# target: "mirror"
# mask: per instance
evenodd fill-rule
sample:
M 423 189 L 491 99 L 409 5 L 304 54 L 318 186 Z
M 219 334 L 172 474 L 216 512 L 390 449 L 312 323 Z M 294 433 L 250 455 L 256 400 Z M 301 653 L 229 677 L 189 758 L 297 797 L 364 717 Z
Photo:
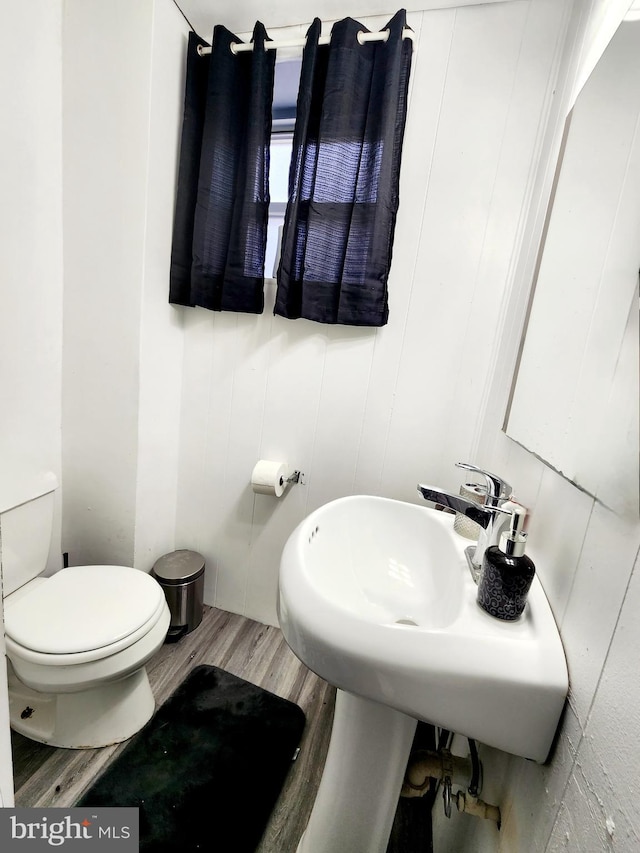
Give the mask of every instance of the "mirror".
M 638 515 L 638 281 L 640 266 L 640 23 L 622 23 L 578 97 L 565 129 L 565 138 L 538 262 L 529 312 L 505 426 L 506 433 L 579 487 L 622 515 Z

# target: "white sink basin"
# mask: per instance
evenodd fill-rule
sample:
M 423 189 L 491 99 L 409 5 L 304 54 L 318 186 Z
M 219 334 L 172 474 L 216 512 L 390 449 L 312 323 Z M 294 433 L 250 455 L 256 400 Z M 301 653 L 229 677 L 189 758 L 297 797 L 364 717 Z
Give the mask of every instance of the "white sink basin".
M 569 687 L 563 648 L 550 607 L 539 581 L 535 578 L 524 614 L 515 622 L 504 622 L 489 615 L 476 604 L 476 590 L 463 551 L 470 543 L 453 531 L 453 515 L 420 506 L 372 496 L 355 496 L 332 501 L 311 514 L 291 535 L 283 552 L 280 575 L 280 622 L 287 642 L 304 663 L 331 684 L 506 751 L 543 762 L 548 754 Z
M 376 703 L 401 715 L 387 715 L 379 731 L 367 735 L 380 739 L 389 720 L 410 719 L 400 750 L 408 749 L 416 720 L 426 721 L 514 754 L 542 762 L 547 758 L 568 691 L 568 675 L 563 648 L 550 607 L 538 579 L 534 579 L 525 611 L 517 622 L 504 622 L 490 616 L 476 604 L 476 590 L 463 551 L 470 543 L 453 531 L 453 515 L 417 505 L 371 496 L 353 496 L 330 502 L 308 516 L 291 535 L 281 556 L 279 614 L 284 637 L 296 655 L 313 671 L 357 701 Z M 335 753 L 350 751 L 354 731 L 343 735 Z M 359 755 L 353 754 L 351 764 L 362 780 Z M 341 756 L 342 768 L 324 772 L 344 774 L 345 758 Z M 370 850 L 385 849 L 381 840 L 378 847 L 369 838 Z M 325 850 L 315 843 L 299 850 Z M 360 713 L 349 707 L 350 720 Z M 407 756 L 396 755 L 399 767 Z M 338 706 L 335 728 L 342 712 Z

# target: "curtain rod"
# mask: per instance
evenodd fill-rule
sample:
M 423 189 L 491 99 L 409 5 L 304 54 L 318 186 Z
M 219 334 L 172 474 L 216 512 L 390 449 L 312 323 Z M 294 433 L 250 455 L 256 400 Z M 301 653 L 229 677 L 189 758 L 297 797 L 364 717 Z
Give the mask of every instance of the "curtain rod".
M 387 42 L 389 35 L 389 29 L 378 32 L 372 32 L 358 31 L 357 38 L 359 43 L 364 44 L 368 42 L 380 41 Z M 285 41 L 269 41 L 265 42 L 265 49 L 270 50 L 275 50 L 279 48 L 300 47 L 304 47 L 306 43 L 306 38 L 299 38 Z M 230 46 L 231 52 L 235 54 L 243 52 L 251 52 L 253 49 L 253 43 L 233 42 Z M 196 51 L 202 56 L 207 55 L 211 53 L 211 47 L 206 47 L 199 45 Z M 403 38 L 407 38 L 414 39 L 414 31 L 405 27 L 403 31 Z M 318 40 L 319 45 L 326 45 L 330 43 L 330 36 L 321 36 Z

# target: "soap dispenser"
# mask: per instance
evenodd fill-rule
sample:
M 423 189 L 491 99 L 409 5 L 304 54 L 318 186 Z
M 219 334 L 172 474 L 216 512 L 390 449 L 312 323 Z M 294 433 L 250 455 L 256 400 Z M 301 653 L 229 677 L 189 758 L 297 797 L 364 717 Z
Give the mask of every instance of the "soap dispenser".
M 511 513 L 509 528 L 502 533 L 499 544 L 486 549 L 477 593 L 477 602 L 489 614 L 500 619 L 510 621 L 516 620 L 522 613 L 525 607 L 528 593 L 535 574 L 535 565 L 525 553 L 525 547 L 527 535 L 523 530 L 526 513 L 526 508 L 514 502 L 506 502 L 501 509 Z

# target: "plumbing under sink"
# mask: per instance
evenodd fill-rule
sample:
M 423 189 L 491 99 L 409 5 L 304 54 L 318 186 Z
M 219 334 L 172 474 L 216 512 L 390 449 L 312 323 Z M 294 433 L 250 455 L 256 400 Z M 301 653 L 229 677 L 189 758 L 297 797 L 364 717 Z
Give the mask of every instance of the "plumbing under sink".
M 505 623 L 487 614 L 476 604 L 476 587 L 467 566 L 464 550 L 469 543 L 453 531 L 453 515 L 413 504 L 372 496 L 353 496 L 332 501 L 312 513 L 292 532 L 283 552 L 280 571 L 279 614 L 283 634 L 293 651 L 309 668 L 339 689 L 332 740 L 314 812 L 299 850 L 315 853 L 340 849 L 366 853 L 384 851 L 417 719 L 451 730 L 514 754 L 543 762 L 549 752 L 568 690 L 567 664 L 555 621 L 539 580 L 535 577 L 524 614 L 515 622 Z M 352 783 L 361 790 L 362 812 L 359 816 Z M 347 805 L 341 826 L 340 797 Z M 388 786 L 386 807 L 380 804 Z

